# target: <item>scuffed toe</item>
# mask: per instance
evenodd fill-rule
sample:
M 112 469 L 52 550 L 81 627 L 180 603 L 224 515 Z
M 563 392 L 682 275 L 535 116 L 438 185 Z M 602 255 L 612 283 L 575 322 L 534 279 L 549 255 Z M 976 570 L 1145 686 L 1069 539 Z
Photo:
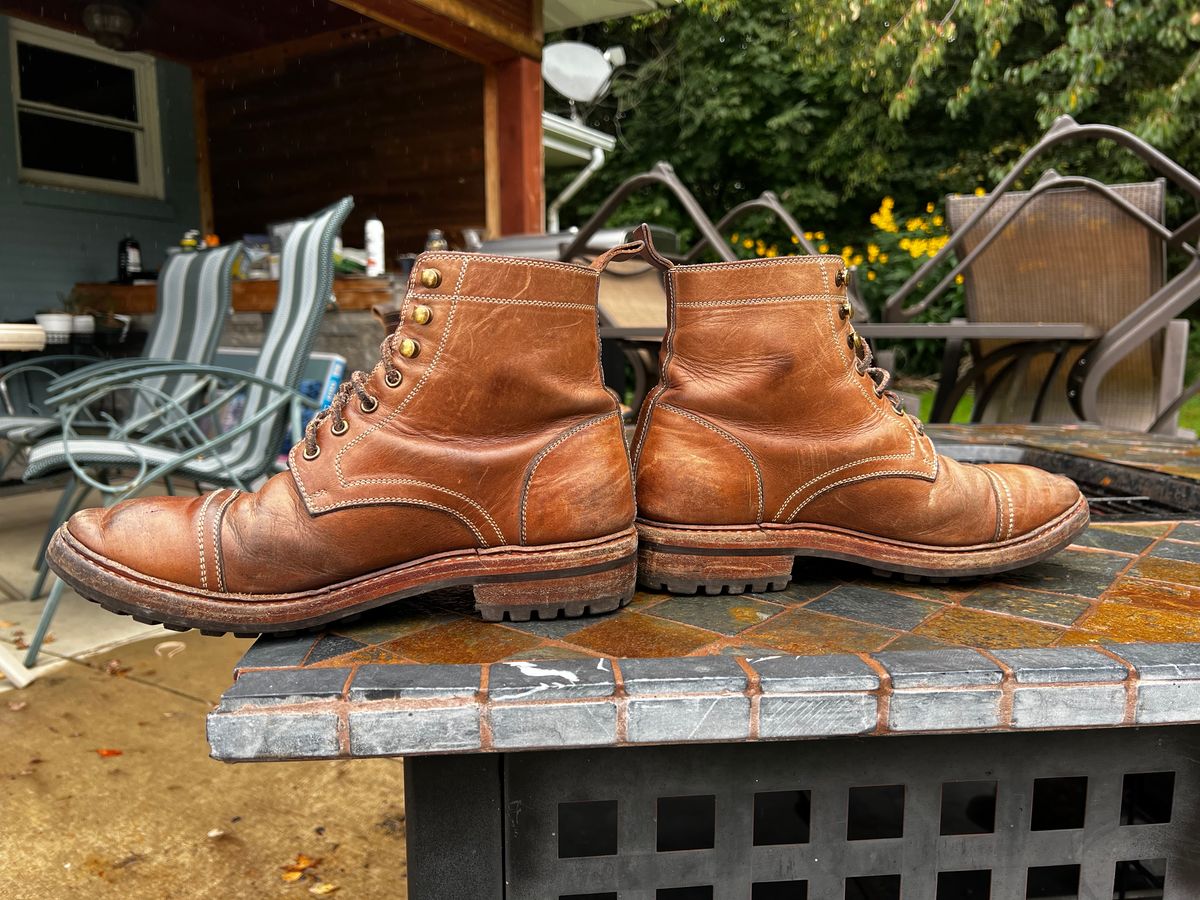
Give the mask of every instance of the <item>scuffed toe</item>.
M 124 501 L 110 508 L 85 509 L 74 514 L 65 526 L 72 537 L 97 556 L 144 576 L 183 585 L 199 586 L 199 538 L 196 525 L 206 497 L 168 497 L 139 498 Z
M 1028 466 L 1009 464 L 995 464 L 981 467 L 987 470 L 997 496 L 999 515 L 998 531 L 1001 540 L 1012 539 L 1036 530 L 1058 518 L 1081 502 L 1082 495 L 1075 483 L 1068 478 Z

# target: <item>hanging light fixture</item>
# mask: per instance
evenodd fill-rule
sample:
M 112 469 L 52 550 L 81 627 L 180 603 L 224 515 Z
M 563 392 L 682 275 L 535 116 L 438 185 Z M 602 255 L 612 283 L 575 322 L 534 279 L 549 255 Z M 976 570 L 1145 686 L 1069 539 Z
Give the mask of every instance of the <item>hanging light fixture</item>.
M 142 6 L 137 0 L 99 0 L 99 2 L 91 2 L 84 8 L 82 16 L 84 26 L 95 41 L 103 47 L 119 51 L 133 50 L 135 46 L 134 38 L 142 18 Z

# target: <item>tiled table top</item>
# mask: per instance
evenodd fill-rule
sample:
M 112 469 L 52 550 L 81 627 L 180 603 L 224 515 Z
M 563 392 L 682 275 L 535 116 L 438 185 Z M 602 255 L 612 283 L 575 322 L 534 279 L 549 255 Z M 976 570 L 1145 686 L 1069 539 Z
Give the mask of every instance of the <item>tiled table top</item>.
M 444 591 L 403 602 L 322 634 L 257 642 L 237 665 L 234 682 L 208 720 L 213 756 L 230 760 L 417 754 L 661 743 L 813 738 L 836 735 L 1115 726 L 1200 721 L 1200 521 L 1095 522 L 1076 544 L 1047 562 L 994 578 L 931 586 L 877 578 L 858 566 L 802 560 L 787 591 L 759 595 L 690 597 L 640 592 L 626 609 L 601 617 L 525 623 L 485 623 L 474 613 L 470 589 Z M 1186 482 L 1200 481 L 1200 444 L 1089 428 L 981 425 L 933 427 L 939 444 L 1004 445 L 1123 465 Z

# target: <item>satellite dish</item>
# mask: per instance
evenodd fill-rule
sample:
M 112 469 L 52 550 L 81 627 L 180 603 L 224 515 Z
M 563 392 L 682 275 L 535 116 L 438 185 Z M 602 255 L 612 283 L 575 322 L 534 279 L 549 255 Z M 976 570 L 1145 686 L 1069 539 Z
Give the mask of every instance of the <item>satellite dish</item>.
M 591 103 L 601 97 L 607 88 L 614 68 L 606 53 L 591 45 L 574 41 L 561 41 L 543 47 L 542 74 L 544 79 L 555 91 L 574 102 Z M 619 64 L 624 61 L 622 50 Z

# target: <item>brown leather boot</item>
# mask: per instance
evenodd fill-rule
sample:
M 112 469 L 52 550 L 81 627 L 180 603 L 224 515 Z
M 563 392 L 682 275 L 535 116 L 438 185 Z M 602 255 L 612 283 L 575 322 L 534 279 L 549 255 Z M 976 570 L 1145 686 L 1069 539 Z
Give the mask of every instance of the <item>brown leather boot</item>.
M 661 357 L 662 381 L 643 406 L 633 445 L 640 545 L 639 581 L 651 588 L 685 593 L 783 589 L 787 585 L 795 556 L 845 559 L 885 572 L 939 578 L 994 573 L 1026 565 L 1063 549 L 1088 523 L 1088 504 L 1071 480 L 1022 465 L 968 465 L 937 455 L 921 424 L 909 417 L 886 387 L 889 374 L 873 365 L 870 350 L 852 327 L 842 259 L 832 256 L 779 258 L 671 268 L 666 277 L 670 322 Z
M 78 512 L 56 535 L 49 551 L 51 567 L 81 594 L 112 609 L 173 627 L 248 634 L 308 628 L 443 586 L 473 584 L 476 605 L 486 619 L 572 616 L 615 609 L 629 601 L 635 584 L 636 542 L 631 475 L 617 400 L 601 383 L 597 327 L 597 270 L 572 264 L 445 252 L 422 255 L 414 268 L 399 327 L 381 346 L 382 361 L 369 373 L 357 373 L 289 454 L 289 469 L 250 494 L 226 488 L 199 498 L 153 497 Z

